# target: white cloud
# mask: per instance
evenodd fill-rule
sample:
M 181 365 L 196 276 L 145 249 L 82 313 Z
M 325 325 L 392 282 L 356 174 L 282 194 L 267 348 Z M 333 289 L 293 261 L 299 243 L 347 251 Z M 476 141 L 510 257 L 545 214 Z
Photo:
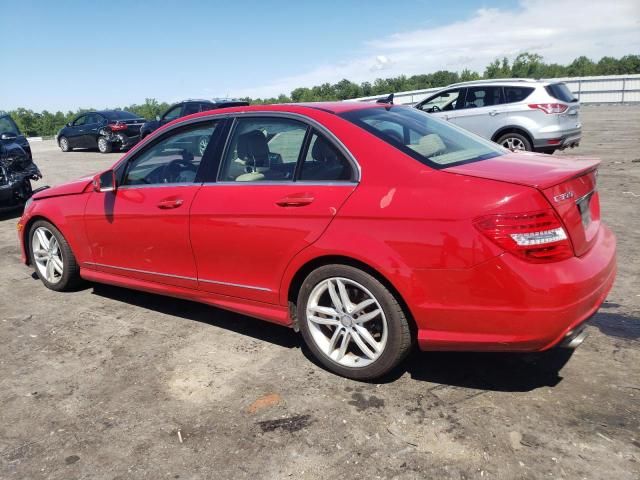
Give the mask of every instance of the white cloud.
M 596 0 L 522 0 L 517 10 L 479 9 L 468 19 L 433 28 L 402 32 L 367 42 L 364 46 L 365 55 L 357 58 L 343 59 L 338 63 L 321 65 L 309 71 L 278 79 L 270 84 L 231 93 L 238 96 L 267 97 L 289 92 L 294 88 L 338 81 L 345 78 L 358 82 L 369 81 L 381 76 L 388 77 L 403 74 L 409 75 L 445 69 L 458 71 L 468 68 L 482 72 L 485 66 L 495 58 L 504 56 L 513 57 L 523 51 L 539 53 L 549 62 L 566 63 L 583 54 L 597 60 L 604 55 L 619 56 L 640 51 L 640 3 L 636 0 L 616 0 L 607 2 Z

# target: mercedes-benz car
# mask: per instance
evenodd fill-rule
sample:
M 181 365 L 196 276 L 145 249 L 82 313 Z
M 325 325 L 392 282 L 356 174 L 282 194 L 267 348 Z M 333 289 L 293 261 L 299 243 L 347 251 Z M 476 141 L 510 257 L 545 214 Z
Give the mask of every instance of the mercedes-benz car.
M 75 288 L 83 279 L 198 301 L 299 330 L 313 355 L 329 370 L 354 379 L 372 379 L 384 375 L 399 364 L 416 344 L 421 350 L 540 351 L 559 346 L 576 346 L 584 339 L 584 323 L 600 308 L 614 281 L 616 270 L 614 235 L 601 220 L 599 191 L 596 187 L 598 160 L 559 158 L 524 152 L 513 152 L 414 108 L 384 104 L 332 103 L 238 107 L 199 113 L 167 124 L 102 172 L 42 191 L 33 197 L 18 224 L 23 261 L 33 267 L 45 287 L 58 291 Z M 196 148 L 201 137 L 210 138 L 203 153 Z

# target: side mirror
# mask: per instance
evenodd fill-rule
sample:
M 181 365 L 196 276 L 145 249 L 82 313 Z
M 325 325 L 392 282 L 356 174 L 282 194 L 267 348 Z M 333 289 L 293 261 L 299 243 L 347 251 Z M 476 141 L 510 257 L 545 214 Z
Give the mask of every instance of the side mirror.
M 65 125 L 68 127 L 72 127 L 72 122 L 69 122 Z
M 102 173 L 95 176 L 93 180 L 93 188 L 95 192 L 111 192 L 116 191 L 117 187 L 115 173 L 112 169 Z
M 160 121 L 161 119 L 160 115 L 156 115 L 155 119 L 157 120 L 155 121 Z
M 0 138 L 1 140 L 8 141 L 16 140 L 17 139 L 17 135 L 15 133 L 11 132 L 1 133 Z

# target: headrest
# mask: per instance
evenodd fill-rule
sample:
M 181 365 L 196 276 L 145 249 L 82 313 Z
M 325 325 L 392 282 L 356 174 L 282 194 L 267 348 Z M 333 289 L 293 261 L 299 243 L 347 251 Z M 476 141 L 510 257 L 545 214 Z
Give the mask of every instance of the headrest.
M 317 137 L 312 148 L 312 157 L 315 161 L 329 163 L 335 163 L 338 161 L 338 157 L 335 151 L 334 147 L 321 137 Z
M 267 141 L 265 136 L 260 130 L 253 130 L 239 136 L 237 148 L 238 157 L 251 165 L 258 167 L 268 166 L 269 162 L 269 150 Z

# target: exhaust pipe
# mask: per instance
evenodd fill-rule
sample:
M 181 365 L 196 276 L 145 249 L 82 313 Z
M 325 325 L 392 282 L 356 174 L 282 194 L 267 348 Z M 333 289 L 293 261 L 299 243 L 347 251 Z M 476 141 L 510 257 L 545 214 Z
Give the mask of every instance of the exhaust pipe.
M 588 335 L 584 325 L 576 328 L 572 330 L 567 333 L 564 339 L 560 344 L 560 347 L 565 348 L 574 349 L 581 345 Z

